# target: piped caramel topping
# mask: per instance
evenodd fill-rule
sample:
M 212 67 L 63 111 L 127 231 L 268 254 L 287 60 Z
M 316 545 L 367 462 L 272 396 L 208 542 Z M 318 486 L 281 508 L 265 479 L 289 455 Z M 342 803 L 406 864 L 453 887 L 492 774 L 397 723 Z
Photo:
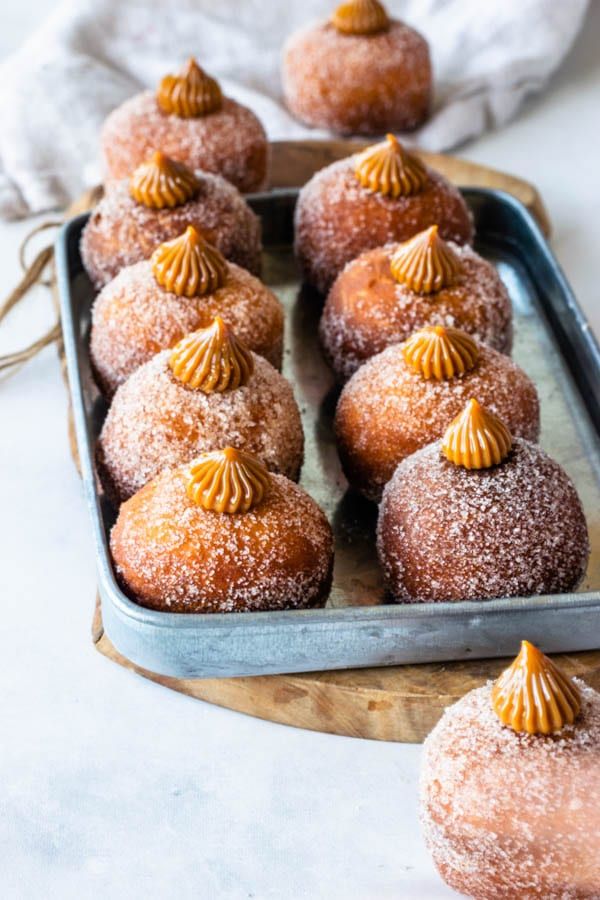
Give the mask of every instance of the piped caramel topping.
M 270 481 L 269 473 L 257 458 L 245 452 L 229 447 L 222 450 L 203 454 L 190 464 L 187 485 L 187 493 L 190 499 L 207 510 L 220 513 L 239 514 L 245 513 L 259 504 L 269 489 Z
M 202 117 L 221 109 L 223 101 L 222 93 L 218 82 L 206 73 L 197 63 L 194 58 L 190 58 L 188 62 L 177 75 L 168 74 L 161 80 L 157 92 L 156 97 L 159 108 L 167 114 L 173 114 L 181 118 L 193 118 Z
M 558 669 L 552 661 L 528 641 L 522 641 L 520 652 L 512 664 L 499 676 L 492 689 L 492 706 L 500 721 L 517 732 L 525 732 L 532 735 L 553 733 L 574 722 L 581 709 L 581 695 L 573 681 Z
M 509 431 L 500 419 L 480 405 L 475 399 L 471 399 L 463 410 L 449 425 L 443 437 L 441 450 L 444 456 L 456 465 L 469 469 L 481 469 L 500 464 L 508 455 L 512 446 L 512 439 Z
M 129 186 L 132 197 L 139 203 L 149 208 L 155 209 L 172 208 L 183 205 L 194 197 L 199 189 L 199 183 L 193 171 L 184 164 L 168 157 L 164 154 L 158 151 L 153 154 L 151 158 L 136 168 L 130 179 Z
M 384 6 L 377 0 L 351 0 L 338 6 L 332 15 L 331 22 L 339 33 L 354 35 L 370 35 L 388 30 L 390 21 Z
M 232 330 L 218 315 L 209 327 L 195 331 L 187 335 L 175 345 L 169 359 L 169 366 L 175 378 L 190 389 L 199 390 L 205 393 L 223 392 L 235 389 L 246 384 L 253 372 L 254 366 L 252 354 L 241 341 L 236 338 Z
M 388 134 L 385 141 L 368 147 L 356 157 L 355 174 L 362 187 L 392 198 L 412 195 L 420 192 L 428 181 L 427 171 L 421 161 L 407 152 L 394 135 Z
M 172 293 L 189 298 L 213 293 L 225 283 L 228 270 L 226 261 L 219 251 L 205 240 L 191 224 L 181 236 L 158 245 L 151 258 L 152 272 L 158 284 Z
M 429 294 L 454 285 L 461 275 L 462 269 L 458 255 L 439 235 L 438 226 L 434 225 L 417 234 L 407 241 L 399 245 L 389 262 L 392 275 L 398 283 L 403 284 L 416 293 Z
M 479 357 L 479 352 L 476 342 L 465 332 L 455 328 L 440 326 L 428 326 L 416 332 L 403 343 L 402 352 L 404 360 L 413 371 L 427 380 L 448 380 L 459 376 L 473 369 Z

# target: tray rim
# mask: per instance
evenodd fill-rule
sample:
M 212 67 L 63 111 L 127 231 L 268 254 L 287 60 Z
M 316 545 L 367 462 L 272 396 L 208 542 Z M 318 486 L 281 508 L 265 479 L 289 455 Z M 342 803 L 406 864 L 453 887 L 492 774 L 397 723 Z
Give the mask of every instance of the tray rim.
M 83 484 L 94 536 L 99 587 L 103 602 L 109 601 L 119 617 L 139 626 L 147 626 L 152 629 L 218 631 L 238 629 L 266 633 L 282 626 L 305 629 L 355 626 L 358 621 L 371 625 L 392 622 L 399 625 L 413 621 L 430 621 L 442 616 L 477 617 L 491 613 L 505 614 L 543 610 L 600 610 L 600 590 L 577 593 L 471 601 L 338 607 L 320 609 L 233 613 L 173 613 L 143 608 L 128 598 L 120 589 L 113 573 L 96 484 L 94 461 L 94 442 L 85 408 L 83 385 L 79 370 L 77 339 L 78 326 L 70 302 L 70 273 L 68 263 L 70 233 L 82 227 L 90 212 L 77 215 L 64 223 L 56 239 L 56 263 L 66 361 Z M 510 206 L 521 218 L 553 271 L 567 306 L 578 326 L 591 354 L 600 370 L 600 348 L 560 266 L 535 219 L 518 199 L 504 191 L 487 188 L 464 188 L 463 193 L 492 197 Z M 297 195 L 298 189 L 284 188 L 247 196 L 251 203 L 268 202 L 279 195 Z

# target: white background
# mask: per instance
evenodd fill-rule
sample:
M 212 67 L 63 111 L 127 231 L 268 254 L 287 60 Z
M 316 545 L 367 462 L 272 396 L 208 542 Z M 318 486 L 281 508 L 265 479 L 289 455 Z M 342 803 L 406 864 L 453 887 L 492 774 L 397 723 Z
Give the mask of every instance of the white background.
M 255 720 L 172 693 L 121 670 L 93 651 L 89 631 L 95 593 L 93 556 L 86 512 L 67 444 L 65 393 L 52 347 L 13 377 L 0 382 L 0 612 L 3 660 L 0 693 L 0 892 L 5 898 L 179 898 L 257 898 L 337 900 L 455 896 L 437 879 L 421 841 L 416 819 L 416 784 L 421 747 L 370 742 L 305 732 Z M 600 333 L 599 272 L 600 171 L 598 149 L 600 134 L 600 4 L 593 2 L 590 18 L 567 62 L 545 95 L 530 101 L 518 121 L 462 150 L 463 155 L 530 179 L 540 187 L 554 224 L 553 246 L 596 331 Z M 40 290 L 0 328 L 0 353 L 23 345 L 53 321 L 48 297 Z M 51 0 L 20 0 L 1 16 L 0 53 L 9 53 L 52 8 Z M 30 222 L 0 226 L 0 260 L 4 295 L 17 278 L 16 249 Z

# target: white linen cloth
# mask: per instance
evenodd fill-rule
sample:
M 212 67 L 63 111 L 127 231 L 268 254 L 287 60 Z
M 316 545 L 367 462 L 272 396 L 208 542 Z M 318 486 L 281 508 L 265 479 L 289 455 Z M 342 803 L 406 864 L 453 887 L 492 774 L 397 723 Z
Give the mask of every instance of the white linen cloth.
M 188 56 L 195 55 L 208 72 L 218 77 L 225 93 L 250 106 L 262 120 L 271 139 L 323 137 L 327 132 L 307 129 L 288 115 L 282 101 L 279 70 L 282 44 L 293 29 L 329 15 L 337 0 L 73 0 L 64 0 L 21 49 L 0 65 L 0 216 L 12 218 L 62 205 L 102 179 L 97 135 L 106 113 L 143 87 L 156 85 L 164 73 L 175 71 Z M 588 0 L 386 0 L 387 11 L 413 25 L 426 36 L 431 45 L 436 91 L 433 117 L 410 138 L 426 149 L 445 150 L 511 119 L 528 93 L 542 89 L 567 53 L 583 22 Z

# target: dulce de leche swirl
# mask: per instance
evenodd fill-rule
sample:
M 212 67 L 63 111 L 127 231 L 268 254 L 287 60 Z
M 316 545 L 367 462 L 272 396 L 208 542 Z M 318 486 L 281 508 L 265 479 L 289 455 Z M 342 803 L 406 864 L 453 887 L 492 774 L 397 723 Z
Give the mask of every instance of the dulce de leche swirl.
M 405 361 L 410 368 L 426 380 L 448 380 L 464 374 L 474 368 L 479 357 L 479 351 L 476 343 L 472 337 L 460 329 L 436 325 L 423 327 L 405 341 L 402 347 L 402 354 Z
M 218 250 L 206 241 L 191 224 L 181 236 L 158 245 L 151 258 L 152 272 L 158 284 L 165 289 L 180 296 L 184 296 L 189 298 L 213 293 L 225 283 L 228 272 L 227 262 Z
M 390 25 L 390 20 L 384 7 L 378 0 L 352 0 L 343 3 L 337 7 L 331 17 L 331 22 L 337 31 L 343 34 L 356 35 L 369 35 L 387 31 Z
M 200 186 L 195 174 L 189 167 L 182 163 L 172 159 L 158 150 L 148 160 L 137 167 L 130 178 L 129 187 L 131 196 L 139 203 L 152 209 L 174 208 L 185 204 L 197 194 Z
M 576 684 L 536 647 L 527 641 L 523 641 L 518 655 L 512 664 L 499 676 L 492 689 L 492 706 L 500 721 L 517 732 L 525 732 L 532 735 L 553 733 L 574 722 L 581 709 L 581 696 Z
M 169 74 L 163 77 L 157 90 L 156 99 L 159 107 L 164 113 L 173 114 L 181 118 L 196 118 L 205 116 L 221 109 L 223 102 L 223 96 L 218 82 L 204 71 L 198 64 L 194 58 L 190 58 L 187 63 L 178 74 Z
M 187 335 L 174 346 L 169 361 L 169 366 L 175 379 L 188 388 L 206 393 L 219 393 L 236 389 L 247 384 L 254 370 L 253 354 L 234 334 L 231 328 L 224 322 L 220 316 L 216 316 L 210 326 L 193 332 Z
M 270 479 L 268 471 L 258 459 L 249 453 L 230 447 L 204 454 L 190 464 L 186 490 L 190 500 L 208 510 L 219 513 L 243 514 L 259 504 L 269 489 Z
M 362 187 L 377 193 L 394 198 L 411 196 L 420 192 L 428 181 L 427 171 L 419 159 L 407 152 L 393 134 L 388 134 L 385 141 L 368 147 L 355 158 L 355 175 Z
M 495 415 L 480 405 L 476 399 L 471 399 L 463 410 L 449 425 L 443 437 L 441 449 L 444 456 L 455 465 L 470 469 L 483 469 L 498 465 L 509 455 L 512 445 L 512 437 L 504 423 Z
M 431 294 L 454 285 L 460 277 L 462 268 L 458 255 L 439 234 L 438 225 L 433 225 L 398 246 L 390 261 L 390 269 L 393 277 L 398 283 L 403 284 L 416 293 Z

